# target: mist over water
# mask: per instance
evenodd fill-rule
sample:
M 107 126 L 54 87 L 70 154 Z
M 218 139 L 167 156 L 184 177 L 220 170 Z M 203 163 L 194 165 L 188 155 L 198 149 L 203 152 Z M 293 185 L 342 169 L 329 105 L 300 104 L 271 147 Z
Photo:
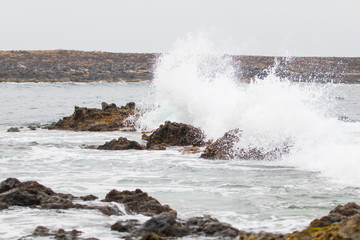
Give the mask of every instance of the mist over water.
M 160 57 L 158 61 L 153 84 L 153 100 L 152 111 L 145 114 L 141 121 L 141 128 L 154 129 L 167 120 L 186 123 L 199 127 L 205 132 L 207 139 L 216 139 L 223 136 L 225 132 L 237 128 L 242 130 L 241 138 L 235 147 L 245 149 L 257 148 L 267 151 L 288 146 L 290 150 L 290 154 L 284 154 L 281 159 L 272 159 L 293 166 L 318 172 L 335 181 L 351 185 L 360 186 L 360 177 L 355 170 L 360 168 L 359 123 L 346 123 L 338 120 L 338 116 L 333 112 L 336 105 L 335 99 L 332 93 L 336 91 L 337 85 L 331 84 L 303 83 L 294 82 L 274 76 L 275 69 L 269 69 L 270 73 L 265 79 L 255 79 L 249 84 L 239 82 L 236 76 L 239 67 L 233 65 L 230 57 L 202 37 L 190 37 L 176 43 L 173 51 Z

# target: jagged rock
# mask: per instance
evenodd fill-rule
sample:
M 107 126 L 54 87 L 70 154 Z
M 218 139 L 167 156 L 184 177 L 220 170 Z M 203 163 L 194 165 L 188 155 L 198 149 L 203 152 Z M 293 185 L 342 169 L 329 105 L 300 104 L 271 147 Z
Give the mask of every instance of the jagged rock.
M 108 104 L 104 102 L 102 104 L 102 109 L 91 108 L 81 107 L 75 106 L 75 111 L 71 116 L 65 117 L 57 122 L 52 123 L 48 129 L 66 130 L 83 131 L 115 131 L 127 126 L 128 124 L 126 120 L 129 116 L 135 114 L 135 103 L 133 102 L 127 103 L 126 105 L 119 108 L 114 104 Z
M 120 216 L 118 215 L 123 215 L 123 214 L 117 207 L 113 206 L 101 206 L 96 208 L 105 215 L 110 216 L 115 215 Z
M 0 202 L 2 206 L 35 206 L 46 209 L 57 209 L 80 208 L 88 208 L 88 205 L 74 204 L 73 205 L 72 200 L 76 198 L 70 194 L 55 193 L 53 190 L 42 185 L 35 181 L 20 182 L 18 179 L 13 178 L 9 178 L 4 181 L 0 183 Z
M 127 210 L 127 211 L 131 212 L 140 213 L 145 215 L 150 216 L 164 212 L 169 212 L 176 215 L 176 211 L 172 209 L 167 205 L 161 205 L 159 201 L 154 198 L 150 196 L 145 192 L 141 191 L 139 188 L 134 191 L 128 191 L 126 190 L 121 192 L 114 189 L 108 193 L 103 201 L 108 202 L 116 202 L 124 204 Z
M 19 128 L 15 127 L 12 127 L 8 129 L 7 132 L 20 132 Z
M 104 150 L 127 150 L 131 149 L 142 150 L 146 147 L 140 145 L 139 143 L 135 141 L 131 141 L 126 138 L 120 137 L 118 140 L 114 139 L 109 142 L 106 142 L 105 144 L 98 147 L 97 148 L 97 149 Z
M 159 125 L 161 126 L 151 134 L 148 139 L 147 148 L 150 149 L 154 146 L 163 144 L 169 146 L 186 146 L 190 145 L 195 146 L 200 146 L 204 145 L 204 133 L 198 128 L 193 127 L 193 126 L 181 123 L 178 123 L 167 121 L 163 125 Z
M 229 224 L 221 222 L 216 219 L 209 216 L 206 216 L 202 217 L 197 217 L 191 218 L 186 222 L 186 226 L 189 228 L 191 233 L 194 234 L 211 236 L 218 237 L 229 237 L 233 238 L 239 235 L 240 231 Z
M 156 234 L 160 236 L 171 237 L 181 237 L 186 235 L 189 234 L 189 230 L 182 224 L 181 223 L 176 221 L 176 216 L 168 212 L 164 212 L 154 216 L 143 224 L 142 228 L 142 231 L 155 233 Z
M 299 239 L 360 239 L 360 206 L 352 202 L 345 205 L 346 206 L 339 205 L 326 216 L 322 217 L 323 218 L 313 220 L 308 227 L 304 230 L 299 232 L 295 232 L 286 236 L 286 239 L 292 240 Z
M 278 147 L 268 150 L 261 148 L 236 148 L 235 145 L 241 138 L 242 131 L 238 129 L 227 131 L 224 136 L 218 139 L 214 143 L 210 143 L 203 152 L 200 157 L 207 159 L 222 159 L 226 160 L 230 159 L 255 160 L 263 160 L 265 159 L 270 160 L 275 159 L 280 157 L 284 154 L 288 153 L 290 150 L 288 143 L 283 144 L 283 146 Z

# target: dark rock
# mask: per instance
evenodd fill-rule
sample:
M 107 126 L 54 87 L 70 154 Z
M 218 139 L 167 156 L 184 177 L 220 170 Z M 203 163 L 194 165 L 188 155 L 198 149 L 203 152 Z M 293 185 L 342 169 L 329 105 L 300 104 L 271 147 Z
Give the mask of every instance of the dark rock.
M 18 179 L 14 178 L 9 178 L 5 180 L 0 183 L 0 194 L 9 190 L 17 187 L 20 186 L 21 182 Z
M 8 208 L 9 207 L 6 203 L 2 202 L 0 202 L 0 211 Z
M 238 129 L 227 131 L 224 136 L 218 139 L 213 143 L 209 144 L 201 155 L 200 158 L 211 159 L 222 159 L 226 160 L 230 159 L 253 160 L 270 160 L 275 159 L 280 157 L 284 154 L 289 153 L 290 150 L 289 143 L 286 143 L 282 146 L 267 150 L 260 148 L 250 148 L 246 149 L 242 148 L 237 148 L 233 145 L 240 140 L 242 131 Z
M 91 108 L 81 107 L 75 106 L 74 112 L 71 116 L 65 117 L 57 122 L 51 124 L 51 125 L 48 129 L 66 130 L 83 131 L 112 131 L 119 130 L 124 127 L 128 126 L 129 123 L 125 120 L 130 116 L 136 113 L 135 107 L 135 103 L 131 102 L 119 108 L 114 104 L 108 104 L 104 102 L 102 104 L 102 109 Z
M 151 232 L 147 232 L 149 233 L 146 233 L 142 236 L 140 240 L 167 240 L 168 238 L 158 236 L 157 234 Z
M 43 226 L 39 226 L 34 230 L 33 235 L 34 236 L 47 236 L 51 235 L 50 233 L 50 229 L 47 228 Z
M 190 232 L 189 231 L 184 225 L 179 222 L 176 221 L 176 216 L 168 212 L 164 212 L 157 215 L 153 216 L 150 220 L 146 221 L 142 227 L 142 230 L 146 232 L 151 232 L 156 234 L 160 236 L 171 237 L 181 237 L 186 235 Z
M 31 235 L 19 238 L 19 240 L 23 240 L 37 238 L 35 239 L 46 237 L 46 239 L 68 240 L 100 240 L 96 238 L 83 238 L 79 236 L 83 233 L 82 232 L 75 229 L 74 229 L 70 231 L 66 231 L 63 229 L 59 229 L 55 231 L 49 229 L 49 228 L 42 226 L 38 226 L 33 232 L 33 234 Z
M 216 219 L 209 216 L 206 216 L 202 217 L 197 217 L 191 218 L 186 222 L 186 226 L 190 229 L 191 233 L 196 234 L 212 236 L 221 237 L 229 237 L 233 238 L 239 235 L 240 231 L 229 224 L 221 222 Z
M 149 137 L 148 135 L 144 134 L 142 134 L 142 140 L 148 141 Z
M 118 221 L 114 224 L 111 226 L 111 230 L 115 231 L 124 232 L 129 232 L 129 233 L 133 231 L 137 228 L 139 228 L 140 224 L 139 225 L 138 220 L 132 219 L 128 219 L 130 220 L 122 220 Z
M 105 206 L 104 206 L 97 207 L 98 210 L 104 214 L 108 216 L 115 215 L 120 216 L 118 215 L 123 215 L 123 214 L 117 207 Z
M 8 129 L 7 132 L 20 132 L 19 128 L 15 127 L 12 127 Z
M 80 198 L 81 200 L 86 201 L 92 201 L 98 199 L 98 197 L 91 194 L 90 195 L 82 196 Z
M 167 205 L 161 205 L 159 201 L 154 198 L 150 196 L 145 192 L 142 192 L 139 188 L 134 191 L 128 191 L 126 190 L 121 192 L 114 189 L 108 193 L 103 201 L 108 202 L 112 202 L 110 201 L 121 203 L 125 205 L 126 209 L 130 212 L 140 213 L 148 216 L 152 216 L 164 212 L 169 212 L 176 215 L 176 211 L 172 209 Z
M 105 150 L 127 150 L 132 149 L 139 150 L 143 150 L 144 147 L 139 144 L 138 142 L 134 141 L 130 141 L 126 138 L 120 137 L 118 140 L 114 139 L 109 142 L 107 142 L 103 145 L 100 146 L 96 149 Z
M 88 205 L 74 204 L 73 205 L 72 200 L 76 198 L 70 194 L 55 193 L 53 190 L 42 185 L 35 181 L 20 182 L 18 179 L 13 178 L 9 178 L 4 181 L 0 183 L 0 203 L 4 206 L 26 206 L 39 207 L 45 209 L 57 209 L 80 208 L 88 208 Z
M 286 239 L 360 239 L 360 206 L 352 202 L 345 205 L 346 206 L 339 205 L 326 216 L 322 217 L 323 218 L 313 220 L 307 228 L 302 231 L 288 234 Z
M 163 144 L 169 146 L 186 146 L 190 145 L 195 146 L 204 146 L 204 133 L 198 128 L 193 127 L 193 126 L 181 123 L 177 123 L 168 121 L 166 121 L 164 125 L 162 125 L 149 136 L 147 146 L 149 149 L 156 145 L 160 145 Z

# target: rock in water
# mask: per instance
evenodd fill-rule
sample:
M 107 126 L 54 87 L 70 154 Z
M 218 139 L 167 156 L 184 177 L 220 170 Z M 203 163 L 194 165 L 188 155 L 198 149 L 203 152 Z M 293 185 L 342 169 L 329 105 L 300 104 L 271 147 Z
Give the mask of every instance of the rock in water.
M 20 132 L 19 128 L 15 127 L 12 127 L 8 129 L 7 132 Z
M 186 146 L 190 145 L 195 146 L 204 146 L 204 133 L 199 129 L 187 124 L 171 122 L 167 120 L 164 125 L 162 125 L 149 136 L 147 146 L 148 149 L 151 149 L 159 145 L 172 146 Z
M 261 148 L 238 148 L 234 145 L 241 140 L 241 135 L 242 131 L 238 129 L 227 131 L 224 136 L 218 139 L 213 143 L 207 146 L 203 152 L 200 157 L 207 159 L 222 159 L 226 160 L 230 159 L 253 160 L 270 160 L 275 159 L 280 157 L 284 154 L 289 152 L 290 148 L 286 142 L 283 146 L 278 147 L 268 150 Z
M 167 205 L 161 205 L 159 201 L 154 198 L 150 196 L 145 192 L 141 191 L 139 188 L 134 191 L 128 191 L 126 190 L 121 192 L 114 189 L 108 193 L 103 201 L 108 202 L 116 202 L 124 204 L 127 210 L 130 212 L 140 213 L 145 215 L 150 216 L 164 212 L 169 212 L 176 215 L 176 211 L 172 209 Z
M 75 106 L 75 111 L 71 116 L 65 117 L 57 122 L 53 123 L 48 129 L 66 130 L 83 131 L 114 131 L 127 126 L 126 119 L 130 116 L 135 114 L 135 102 L 130 102 L 123 106 L 119 108 L 114 103 L 110 104 L 103 102 L 102 105 L 102 109 L 91 108 L 81 107 Z
M 134 141 L 130 141 L 126 138 L 120 137 L 118 140 L 114 139 L 109 142 L 107 142 L 103 145 L 100 146 L 96 149 L 105 150 L 127 150 L 131 149 L 142 150 L 146 147 L 145 146 L 141 146 L 138 142 Z

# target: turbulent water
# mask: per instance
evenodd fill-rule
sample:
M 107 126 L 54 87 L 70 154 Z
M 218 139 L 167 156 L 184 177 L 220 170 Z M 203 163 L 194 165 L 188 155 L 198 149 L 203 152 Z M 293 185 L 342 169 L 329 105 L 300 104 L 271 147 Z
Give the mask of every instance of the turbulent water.
M 272 74 L 265 80 L 242 85 L 234 80 L 235 70 L 224 55 L 211 52 L 202 44 L 195 51 L 184 43 L 171 53 L 164 56 L 159 60 L 154 82 L 130 83 L 0 83 L 0 180 L 15 176 L 21 180 L 36 180 L 57 192 L 68 193 L 78 196 L 93 194 L 102 199 L 111 189 L 132 190 L 139 188 L 176 210 L 180 218 L 209 214 L 242 230 L 253 231 L 289 232 L 304 228 L 313 219 L 327 214 L 334 206 L 352 201 L 360 203 L 360 161 L 360 85 L 291 83 Z M 291 145 L 290 153 L 272 161 L 209 160 L 199 159 L 199 155 L 182 154 L 176 147 L 165 151 L 103 151 L 84 149 L 83 145 L 98 145 L 120 136 L 141 141 L 141 133 L 109 132 L 76 132 L 38 129 L 34 131 L 28 129 L 27 125 L 48 124 L 72 113 L 75 105 L 100 108 L 102 101 L 123 105 L 132 100 L 148 111 L 138 123 L 138 129 L 153 129 L 166 120 L 188 123 L 203 129 L 209 139 L 220 137 L 226 131 L 236 128 L 243 129 L 243 136 L 238 145 L 242 147 L 261 147 L 270 149 L 286 142 Z M 13 207 L 0 212 L 0 239 L 12 239 L 31 234 L 37 225 L 42 225 L 54 229 L 62 228 L 69 230 L 75 228 L 84 232 L 82 237 L 97 237 L 101 239 L 119 239 L 119 233 L 110 231 L 110 225 L 118 220 L 134 216 L 105 216 L 101 212 L 86 210 L 39 210 L 20 207 Z M 23 127 L 19 133 L 7 133 L 7 128 L 16 126 Z M 144 221 L 145 216 L 135 216 Z

